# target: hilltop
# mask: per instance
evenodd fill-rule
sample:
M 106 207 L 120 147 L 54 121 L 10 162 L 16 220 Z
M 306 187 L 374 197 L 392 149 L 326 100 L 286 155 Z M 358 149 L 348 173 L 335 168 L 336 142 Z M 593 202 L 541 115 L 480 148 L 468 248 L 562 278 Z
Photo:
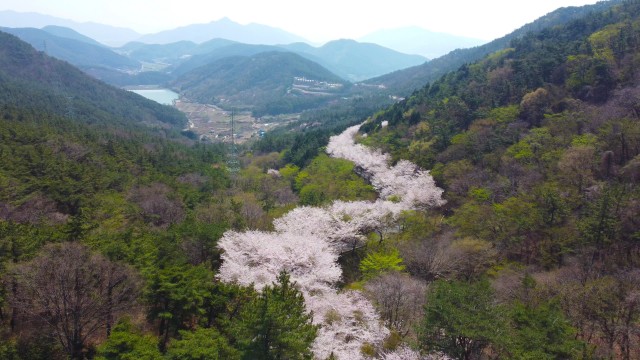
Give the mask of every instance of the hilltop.
M 194 99 L 200 102 L 217 104 L 228 108 L 249 106 L 256 115 L 267 114 L 296 112 L 311 106 L 317 106 L 337 97 L 344 92 L 347 85 L 342 79 L 315 63 L 295 54 L 286 52 L 265 52 L 250 56 L 225 57 L 187 73 L 172 83 L 173 87 L 190 99 Z M 296 84 L 296 78 L 306 78 L 314 81 L 315 90 L 302 90 L 303 85 L 299 80 Z M 328 84 L 321 89 L 317 89 L 320 83 Z

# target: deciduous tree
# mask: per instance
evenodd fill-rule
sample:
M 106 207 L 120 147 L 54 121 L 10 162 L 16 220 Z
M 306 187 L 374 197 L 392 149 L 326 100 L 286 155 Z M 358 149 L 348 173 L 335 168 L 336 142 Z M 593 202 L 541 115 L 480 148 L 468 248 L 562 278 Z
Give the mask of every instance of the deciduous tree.
M 129 311 L 135 302 L 138 288 L 138 280 L 134 272 L 125 265 L 112 262 L 100 255 L 91 253 L 85 246 L 76 243 L 48 244 L 37 257 L 30 261 L 17 266 L 11 271 L 19 289 L 12 300 L 12 305 L 22 311 L 31 319 L 42 322 L 43 326 L 55 336 L 72 359 L 83 359 L 86 346 L 91 339 L 108 334 L 112 325 L 120 315 Z
M 394 272 L 390 272 L 373 279 L 364 286 L 367 294 L 373 301 L 387 327 L 397 332 L 402 336 L 406 336 L 414 327 L 422 317 L 427 288 L 425 283 L 409 276 L 410 275 Z

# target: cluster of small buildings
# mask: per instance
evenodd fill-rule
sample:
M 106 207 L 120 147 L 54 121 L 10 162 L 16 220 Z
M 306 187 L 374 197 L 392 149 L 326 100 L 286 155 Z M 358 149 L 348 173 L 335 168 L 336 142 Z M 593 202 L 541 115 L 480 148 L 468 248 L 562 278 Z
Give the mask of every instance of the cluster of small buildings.
M 318 88 L 329 89 L 338 89 L 343 87 L 343 84 L 339 83 L 334 83 L 304 78 L 306 77 L 294 77 L 294 85 L 299 85 Z

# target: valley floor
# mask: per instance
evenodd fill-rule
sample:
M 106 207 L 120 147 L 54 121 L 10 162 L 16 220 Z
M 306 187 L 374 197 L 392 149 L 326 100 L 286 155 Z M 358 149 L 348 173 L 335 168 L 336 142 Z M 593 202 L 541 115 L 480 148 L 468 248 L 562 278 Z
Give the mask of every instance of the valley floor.
M 231 112 L 222 109 L 214 105 L 197 103 L 181 100 L 175 101 L 175 107 L 186 115 L 189 121 L 189 129 L 199 135 L 201 139 L 205 139 L 214 142 L 231 142 Z M 275 127 L 281 125 L 297 120 L 297 116 L 282 116 L 274 118 L 255 118 L 248 112 L 238 112 L 234 114 L 235 141 L 242 144 L 252 138 L 259 137 L 261 133 L 271 130 Z

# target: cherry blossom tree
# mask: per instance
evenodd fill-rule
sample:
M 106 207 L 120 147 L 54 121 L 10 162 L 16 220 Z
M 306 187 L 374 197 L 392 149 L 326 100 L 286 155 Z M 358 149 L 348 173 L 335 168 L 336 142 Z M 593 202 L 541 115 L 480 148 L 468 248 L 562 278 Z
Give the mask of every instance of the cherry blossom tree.
M 346 159 L 354 162 L 357 167 L 361 168 L 364 174 L 379 193 L 382 199 L 388 199 L 394 197 L 400 198 L 401 202 L 410 208 L 430 207 L 444 205 L 442 194 L 443 190 L 437 187 L 429 172 L 418 168 L 415 164 L 405 160 L 401 160 L 394 166 L 389 166 L 389 156 L 380 152 L 355 143 L 354 137 L 361 125 L 357 125 L 349 128 L 341 134 L 331 138 L 327 147 L 327 153 L 332 156 Z
M 304 236 L 288 233 L 250 231 L 245 233 L 227 232 L 218 244 L 224 251 L 222 256 L 223 264 L 219 276 L 225 282 L 236 282 L 243 285 L 253 284 L 257 289 L 261 289 L 275 281 L 280 271 L 285 270 L 303 293 L 307 309 L 313 314 L 313 323 L 322 325 L 313 347 L 314 355 L 319 358 L 327 358 L 332 352 L 340 359 L 359 359 L 362 343 L 380 344 L 389 332 L 381 323 L 371 303 L 357 291 L 338 293 L 332 285 L 340 279 L 341 271 L 337 263 L 337 253 L 326 240 L 313 236 Z
M 340 252 L 348 251 L 362 243 L 365 239 L 366 234 L 379 229 L 391 221 L 395 220 L 404 208 L 402 204 L 381 200 L 374 202 L 357 201 L 353 202 L 336 201 L 331 205 L 323 208 L 315 207 L 300 207 L 293 210 L 274 221 L 274 229 L 280 233 L 293 233 L 302 236 L 312 235 L 326 240 Z
M 381 197 L 374 202 L 358 201 L 351 202 L 337 201 L 325 207 L 302 206 L 292 210 L 273 222 L 274 231 L 226 232 L 218 244 L 221 250 L 223 263 L 218 277 L 225 282 L 234 282 L 244 285 L 252 284 L 259 290 L 274 282 L 282 271 L 286 271 L 302 292 L 305 299 L 306 307 L 313 315 L 313 323 L 321 326 L 313 346 L 315 358 L 326 359 L 332 355 L 339 359 L 363 359 L 362 349 L 365 344 L 376 349 L 384 359 L 427 359 L 405 346 L 387 354 L 382 351 L 381 345 L 390 332 L 383 324 L 373 305 L 359 291 L 348 291 L 338 292 L 335 284 L 340 280 L 341 270 L 337 262 L 339 253 L 353 249 L 364 241 L 368 233 L 381 230 L 397 220 L 402 211 L 443 205 L 442 190 L 437 187 L 428 172 L 420 169 L 409 161 L 400 161 L 394 166 L 389 166 L 389 156 L 378 151 L 355 143 L 354 138 L 360 126 L 354 126 L 337 136 L 331 138 L 327 147 L 328 155 L 354 161 L 359 173 L 370 181 Z M 277 176 L 274 170 L 270 175 Z
M 313 352 L 318 359 L 327 359 L 332 353 L 338 359 L 364 359 L 361 349 L 363 344 L 377 345 L 382 343 L 390 331 L 382 325 L 373 305 L 360 293 L 356 291 L 346 291 L 339 294 L 334 291 L 320 296 L 315 296 L 307 299 L 308 307 L 316 314 L 322 314 L 314 317 L 314 323 L 322 325 L 313 346 Z
M 292 282 L 296 282 L 303 292 L 311 292 L 325 287 L 338 281 L 341 275 L 341 270 L 337 262 L 338 253 L 324 240 L 312 235 L 304 236 L 293 233 L 286 233 L 251 231 L 241 233 L 233 231 L 229 231 L 223 235 L 218 244 L 225 251 L 222 255 L 223 264 L 219 275 L 220 279 L 226 282 L 236 282 L 244 286 L 252 284 L 258 289 L 275 282 L 281 271 L 285 271 L 290 275 Z

